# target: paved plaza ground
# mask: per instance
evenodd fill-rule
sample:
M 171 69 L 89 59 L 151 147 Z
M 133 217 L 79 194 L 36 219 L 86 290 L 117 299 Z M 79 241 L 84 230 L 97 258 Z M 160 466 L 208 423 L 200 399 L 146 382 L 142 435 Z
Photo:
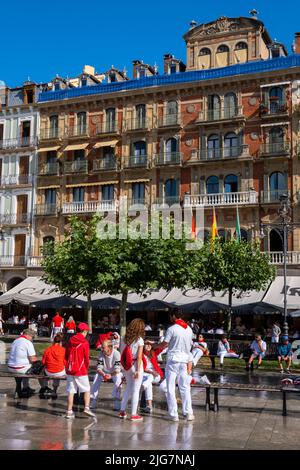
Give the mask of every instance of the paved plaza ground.
M 0 449 L 12 450 L 27 449 L 41 450 L 80 449 L 132 450 L 141 449 L 151 450 L 238 449 L 300 449 L 300 398 L 294 394 L 288 397 L 288 417 L 282 417 L 282 401 L 280 393 L 252 392 L 234 392 L 222 391 L 220 395 L 220 411 L 216 413 L 212 411 L 204 411 L 205 390 L 193 388 L 192 393 L 196 421 L 188 423 L 181 418 L 178 423 L 169 421 L 165 407 L 164 398 L 155 387 L 155 408 L 152 417 L 146 416 L 143 422 L 133 423 L 128 420 L 122 421 L 112 409 L 112 402 L 110 398 L 112 384 L 104 384 L 97 412 L 97 422 L 78 412 L 75 420 L 67 420 L 63 417 L 66 404 L 65 384 L 61 385 L 58 400 L 41 400 L 37 395 L 27 400 L 13 399 L 14 380 L 10 378 L 0 378 L 0 393 L 6 393 L 7 397 L 0 397 Z M 282 378 L 280 374 L 257 371 L 250 374 L 235 371 L 222 373 L 218 371 L 207 373 L 211 380 L 278 384 Z M 38 390 L 38 383 L 32 379 L 31 384 Z

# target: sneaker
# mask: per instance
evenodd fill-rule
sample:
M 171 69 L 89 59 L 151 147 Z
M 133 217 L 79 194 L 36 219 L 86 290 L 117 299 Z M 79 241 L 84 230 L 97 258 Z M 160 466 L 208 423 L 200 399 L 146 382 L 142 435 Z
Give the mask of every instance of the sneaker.
M 66 420 L 67 419 L 71 419 L 75 418 L 75 415 L 73 411 L 67 411 L 65 415 Z
M 283 368 L 282 370 L 281 368 L 280 373 L 283 374 L 284 372 Z
M 143 413 L 148 414 L 152 414 L 152 407 L 147 406 L 147 408 L 146 406 L 143 410 Z
M 244 355 L 242 352 L 239 356 L 239 359 L 243 359 Z
M 126 419 L 127 418 L 127 414 L 126 411 L 120 411 L 119 416 L 120 419 Z
M 143 417 L 139 415 L 132 415 L 130 419 L 132 421 L 137 421 L 135 422 L 139 421 L 142 421 L 143 419 Z
M 179 417 L 177 416 L 172 416 L 169 418 L 171 421 L 178 422 L 179 421 Z
M 286 373 L 290 374 L 291 372 L 289 368 L 287 368 L 286 371 Z
M 97 407 L 97 401 L 93 399 L 92 401 L 91 399 L 90 405 L 90 409 L 96 409 Z
M 191 414 L 188 414 L 185 419 L 188 421 L 192 421 L 195 420 L 195 416 Z
M 96 418 L 96 415 L 89 409 L 91 408 L 84 408 L 83 414 L 84 413 L 88 416 L 94 418 Z

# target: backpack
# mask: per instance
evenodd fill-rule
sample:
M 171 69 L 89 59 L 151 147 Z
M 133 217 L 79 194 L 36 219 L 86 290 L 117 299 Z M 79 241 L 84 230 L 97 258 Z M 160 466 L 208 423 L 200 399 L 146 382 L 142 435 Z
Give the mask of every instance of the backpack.
M 82 356 L 80 357 L 79 353 L 79 349 L 82 345 L 82 342 L 75 347 L 71 347 L 70 350 L 69 357 L 67 363 L 66 371 L 68 375 L 76 375 L 81 368 L 83 364 L 84 360 Z
M 133 365 L 135 361 L 133 358 L 131 348 L 127 345 L 126 344 L 121 355 L 121 364 L 125 371 L 128 371 Z M 143 365 L 144 370 L 146 368 L 147 362 L 145 357 L 143 353 L 142 357 Z

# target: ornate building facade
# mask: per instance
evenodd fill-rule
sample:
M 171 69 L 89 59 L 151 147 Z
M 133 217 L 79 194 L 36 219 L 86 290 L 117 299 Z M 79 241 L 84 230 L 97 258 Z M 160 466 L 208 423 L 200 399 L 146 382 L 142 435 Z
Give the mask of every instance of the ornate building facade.
M 292 201 L 293 220 L 299 222 L 299 174 L 300 36 L 296 35 L 293 54 L 289 56 L 283 44 L 272 41 L 263 23 L 256 18 L 222 18 L 210 23 L 198 25 L 194 23 L 184 37 L 187 53 L 186 65 L 169 53 L 164 55 L 164 74 L 158 75 L 156 66 L 151 66 L 139 60 L 133 60 L 133 79 L 129 79 L 125 73 L 113 67 L 103 74 L 95 74 L 94 69 L 88 68 L 75 80 L 65 80 L 58 77 L 48 84 L 48 90 L 39 95 L 40 128 L 34 214 L 34 246 L 31 255 L 39 258 L 44 241 L 62 239 L 68 218 L 72 214 L 88 217 L 99 211 L 106 213 L 118 210 L 120 196 L 127 196 L 129 202 L 150 205 L 154 203 L 177 203 L 192 208 L 205 207 L 205 236 L 210 233 L 212 218 L 212 208 L 215 207 L 219 232 L 222 237 L 231 237 L 234 233 L 238 206 L 243 237 L 249 240 L 260 238 L 260 223 L 277 222 L 280 195 L 288 192 Z M 279 264 L 282 260 L 282 234 L 274 228 L 262 242 L 262 250 L 271 252 L 271 261 Z M 300 232 L 296 229 L 288 238 L 289 264 L 300 264 Z

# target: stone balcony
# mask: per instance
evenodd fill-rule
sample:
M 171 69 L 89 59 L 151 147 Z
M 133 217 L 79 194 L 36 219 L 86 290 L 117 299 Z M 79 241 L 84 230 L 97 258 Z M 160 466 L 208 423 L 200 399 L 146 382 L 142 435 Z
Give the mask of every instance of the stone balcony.
M 197 207 L 220 206 L 226 206 L 249 205 L 258 204 L 258 195 L 256 191 L 246 191 L 244 192 L 218 193 L 214 194 L 190 195 L 185 195 L 184 200 L 184 207 Z
M 116 211 L 118 207 L 118 200 L 103 200 L 101 201 L 92 201 L 78 202 L 64 203 L 62 209 L 62 214 L 83 214 L 88 213 L 107 212 Z

